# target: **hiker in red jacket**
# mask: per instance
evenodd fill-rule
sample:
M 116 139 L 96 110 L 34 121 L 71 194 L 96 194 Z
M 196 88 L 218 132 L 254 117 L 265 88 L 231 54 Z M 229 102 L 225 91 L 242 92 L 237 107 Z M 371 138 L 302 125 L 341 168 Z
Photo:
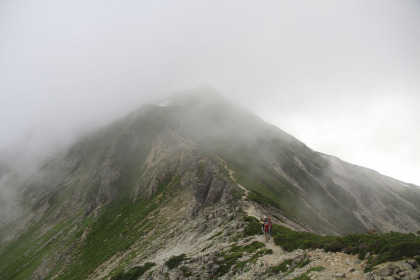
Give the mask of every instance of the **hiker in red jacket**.
M 268 242 L 271 236 L 271 226 L 272 228 L 271 218 L 269 217 L 264 219 L 264 223 L 262 225 L 262 230 L 264 234 L 264 239 L 266 244 Z

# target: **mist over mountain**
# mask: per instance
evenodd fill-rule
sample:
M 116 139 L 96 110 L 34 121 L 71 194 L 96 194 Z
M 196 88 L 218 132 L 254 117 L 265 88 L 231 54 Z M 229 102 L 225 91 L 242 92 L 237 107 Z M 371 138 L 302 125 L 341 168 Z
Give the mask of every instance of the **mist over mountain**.
M 321 234 L 341 235 L 366 232 L 374 228 L 378 234 L 391 231 L 404 232 L 416 232 L 420 230 L 420 188 L 380 174 L 376 171 L 347 163 L 335 157 L 314 151 L 291 135 L 266 122 L 250 111 L 230 102 L 213 89 L 202 89 L 199 94 L 192 91 L 177 94 L 159 105 L 146 105 L 107 126 L 92 132 L 78 141 L 67 150 L 58 152 L 43 163 L 39 169 L 28 172 L 11 168 L 7 161 L 0 162 L 0 256 L 2 260 L 0 267 L 0 276 L 12 279 L 101 279 L 115 275 L 134 264 L 149 261 L 163 263 L 168 257 L 194 248 L 200 240 L 208 239 L 224 228 L 230 237 L 236 233 L 226 222 L 235 222 L 235 230 L 243 229 L 244 224 L 239 222 L 245 214 L 259 218 L 264 215 L 272 216 L 274 222 L 291 229 Z

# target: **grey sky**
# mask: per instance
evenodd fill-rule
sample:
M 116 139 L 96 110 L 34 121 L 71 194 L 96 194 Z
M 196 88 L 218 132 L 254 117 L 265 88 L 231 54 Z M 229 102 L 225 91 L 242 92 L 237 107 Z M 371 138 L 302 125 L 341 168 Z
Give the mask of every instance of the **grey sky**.
M 69 141 L 79 132 L 119 117 L 147 102 L 152 102 L 165 94 L 203 84 L 211 85 L 226 95 L 250 108 L 265 119 L 293 135 L 315 150 L 334 155 L 349 162 L 368 167 L 395 178 L 420 185 L 420 2 L 415 0 L 389 1 L 311 1 L 101 1 L 39 1 L 5 0 L 0 2 L 0 150 L 25 143 L 28 154 L 44 152 L 57 140 Z

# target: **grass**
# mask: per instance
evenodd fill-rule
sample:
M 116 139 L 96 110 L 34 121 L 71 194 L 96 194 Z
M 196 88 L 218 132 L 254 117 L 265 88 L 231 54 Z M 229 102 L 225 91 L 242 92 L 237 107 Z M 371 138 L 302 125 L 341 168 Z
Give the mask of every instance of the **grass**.
M 313 271 L 321 271 L 325 269 L 325 267 L 319 266 L 318 267 L 314 267 L 310 269 L 304 273 L 300 275 L 299 276 L 292 279 L 293 280 L 310 280 L 309 273 Z
M 367 271 L 375 265 L 389 261 L 395 261 L 407 258 L 414 258 L 420 254 L 420 236 L 413 233 L 406 233 L 392 232 L 388 233 L 371 235 L 365 234 L 352 234 L 344 236 L 321 236 L 307 232 L 299 232 L 273 223 L 272 232 L 274 241 L 276 245 L 280 246 L 287 251 L 292 251 L 296 249 L 314 249 L 319 248 L 331 252 L 345 252 L 343 253 L 358 255 L 359 259 L 363 260 L 368 253 L 376 255 L 376 258 L 369 258 Z M 246 224 L 244 230 L 244 236 L 253 236 L 261 233 L 261 224 L 258 219 L 249 216 L 244 218 Z
M 69 219 L 58 222 L 55 226 L 48 229 L 43 227 L 43 222 L 42 220 L 32 225 L 27 232 L 22 235 L 16 240 L 7 246 L 0 255 L 0 278 L 19 279 L 28 279 L 33 271 L 40 265 L 43 260 L 52 258 L 50 252 L 60 251 L 71 246 L 75 239 L 72 233 L 70 232 L 74 222 L 80 217 L 81 213 L 77 212 L 73 217 L 69 217 Z M 40 233 L 44 230 L 43 234 Z
M 101 214 L 92 225 L 90 230 L 87 235 L 85 243 L 80 248 L 80 252 L 77 258 L 74 259 L 69 266 L 60 277 L 64 279 L 80 279 L 85 277 L 101 264 L 115 254 L 129 249 L 134 242 L 147 233 L 156 226 L 156 221 L 152 221 L 148 219 L 148 215 L 159 206 L 159 203 L 155 203 L 154 198 L 159 196 L 163 192 L 170 191 L 171 182 L 176 181 L 168 175 L 158 187 L 158 191 L 150 200 L 143 198 L 133 202 L 128 198 L 126 193 L 122 192 L 121 196 L 116 198 Z
M 190 276 L 192 276 L 192 272 L 189 268 L 185 266 L 182 266 L 179 268 L 182 272 L 184 277 L 186 278 Z
M 80 239 L 85 228 L 86 239 L 81 243 L 76 241 L 73 257 L 64 271 L 59 275 L 59 279 L 83 279 L 102 263 L 118 252 L 122 252 L 130 248 L 133 243 L 143 235 L 148 233 L 157 224 L 147 218 L 149 213 L 157 208 L 159 203 L 155 203 L 153 199 L 148 200 L 143 198 L 133 202 L 125 196 L 123 191 L 122 196 L 115 199 L 96 219 L 85 225 L 79 230 L 74 232 L 75 240 Z M 169 183 L 166 179 L 159 187 L 158 191 L 153 197 L 157 196 L 162 192 L 166 190 Z
M 256 251 L 261 248 L 264 248 L 265 246 L 265 244 L 261 242 L 257 241 L 253 241 L 252 243 L 246 246 L 245 246 L 243 250 L 246 252 L 251 253 Z
M 186 259 L 186 255 L 184 254 L 180 254 L 182 255 L 174 256 L 170 257 L 164 264 L 170 269 L 172 269 L 176 268 Z
M 237 201 L 241 199 L 244 194 L 244 191 L 240 188 L 236 186 L 236 185 L 235 183 L 231 189 L 231 194 L 233 198 L 233 199 Z
M 279 274 L 281 272 L 287 272 L 289 268 L 292 264 L 293 263 L 293 259 L 287 259 L 278 265 L 274 266 L 271 268 L 271 272 L 275 274 Z
M 227 273 L 234 267 L 234 271 L 235 270 L 243 269 L 248 263 L 255 263 L 257 259 L 266 253 L 265 244 L 257 241 L 253 241 L 253 242 L 245 246 L 241 246 L 233 245 L 229 250 L 222 252 L 217 255 L 219 260 L 215 262 L 220 266 L 217 272 L 217 276 L 221 276 Z M 239 262 L 236 261 L 241 258 L 242 258 L 245 253 L 252 254 L 251 257 L 246 260 Z
M 141 266 L 135 266 L 131 268 L 126 272 L 121 271 L 121 272 L 111 277 L 110 280 L 133 280 L 137 279 L 150 269 L 152 267 L 156 265 L 157 264 L 153 263 L 148 262 Z
M 79 256 L 73 260 L 71 264 L 61 277 L 68 279 L 79 279 L 85 277 L 99 265 L 118 252 L 121 252 L 128 249 L 136 239 L 143 235 L 143 231 L 139 231 L 135 230 L 136 226 L 143 221 L 154 208 L 154 204 L 150 203 L 151 207 L 147 208 L 150 204 L 143 201 L 135 203 L 125 203 L 116 201 L 102 213 L 98 219 L 92 224 L 91 229 L 88 233 L 84 244 L 80 248 Z
M 299 262 L 297 264 L 295 259 L 287 259 L 278 265 L 272 267 L 270 271 L 271 273 L 276 274 L 283 273 L 287 275 L 291 273 L 297 268 L 302 268 L 306 266 L 306 265 L 310 263 L 310 261 L 306 256 Z M 305 279 L 307 278 L 302 278 Z
M 244 236 L 252 236 L 256 235 L 261 234 L 261 224 L 262 224 L 257 218 L 250 216 L 248 216 L 244 218 L 244 219 L 246 223 L 243 233 Z
M 304 259 L 304 260 L 296 265 L 296 268 L 302 268 L 306 266 L 306 265 L 310 263 L 310 260 L 308 259 Z
M 400 260 L 404 258 L 412 258 L 420 253 L 420 237 L 412 233 L 401 233 L 393 232 L 382 234 L 369 235 L 367 234 L 353 234 L 345 236 L 319 236 L 315 234 L 304 232 L 297 232 L 277 225 L 273 225 L 274 240 L 275 244 L 280 246 L 287 251 L 291 251 L 297 249 L 320 248 L 330 252 L 342 252 L 350 254 L 357 254 L 360 259 L 364 259 L 368 252 L 377 255 L 376 259 L 371 258 L 368 261 L 369 268 L 381 263 Z
M 293 280 L 310 280 L 310 277 L 305 273 L 301 275 L 292 279 Z
M 308 270 L 307 273 L 314 271 L 317 272 L 325 270 L 325 267 L 321 266 L 316 266 L 318 267 L 313 267 Z
M 216 262 L 219 266 L 217 273 L 219 277 L 227 273 L 230 269 L 237 261 L 237 260 L 243 256 L 243 253 L 241 252 L 233 252 L 223 255 L 223 259 L 222 261 L 218 261 Z
M 219 236 L 220 236 L 224 233 L 221 231 L 217 233 L 210 237 L 209 240 L 212 240 Z
M 236 270 L 241 269 L 242 269 L 248 264 L 255 264 L 258 258 L 268 253 L 266 249 L 263 249 L 256 252 L 248 259 L 240 262 L 235 265 L 234 267 Z

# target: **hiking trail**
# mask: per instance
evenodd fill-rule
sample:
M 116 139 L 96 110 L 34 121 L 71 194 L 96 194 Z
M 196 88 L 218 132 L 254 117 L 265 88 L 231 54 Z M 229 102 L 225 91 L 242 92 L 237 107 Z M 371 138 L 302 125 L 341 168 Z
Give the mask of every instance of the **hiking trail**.
M 242 197 L 242 201 L 245 205 L 245 209 L 244 209 L 248 216 L 252 216 L 258 219 L 265 215 L 263 215 L 256 209 L 254 205 L 249 199 L 249 190 L 242 185 L 238 183 L 234 177 L 234 171 L 230 169 L 229 169 L 225 161 L 219 157 L 218 158 L 222 163 L 224 167 L 229 173 L 229 175 L 231 179 L 238 187 L 244 191 L 244 195 Z

